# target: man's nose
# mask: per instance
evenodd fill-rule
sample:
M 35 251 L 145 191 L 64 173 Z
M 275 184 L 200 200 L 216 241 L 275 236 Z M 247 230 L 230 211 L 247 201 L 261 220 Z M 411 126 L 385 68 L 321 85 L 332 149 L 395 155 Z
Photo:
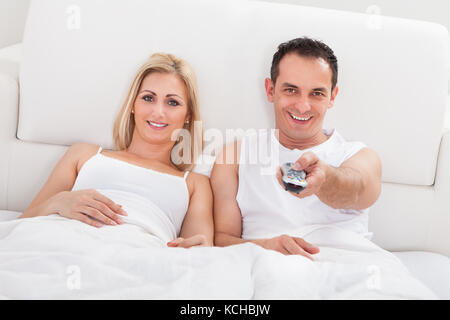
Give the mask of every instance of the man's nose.
M 299 97 L 296 102 L 294 106 L 296 110 L 298 110 L 299 113 L 302 114 L 306 113 L 311 110 L 311 107 L 310 102 L 307 97 Z

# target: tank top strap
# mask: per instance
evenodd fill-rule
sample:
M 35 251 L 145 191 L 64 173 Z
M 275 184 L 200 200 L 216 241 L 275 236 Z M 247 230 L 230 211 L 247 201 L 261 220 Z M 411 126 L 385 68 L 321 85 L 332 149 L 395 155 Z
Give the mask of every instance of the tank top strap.
M 186 179 L 186 178 L 190 171 L 186 171 L 183 178 Z
M 102 147 L 100 146 L 97 152 L 98 155 L 102 150 Z

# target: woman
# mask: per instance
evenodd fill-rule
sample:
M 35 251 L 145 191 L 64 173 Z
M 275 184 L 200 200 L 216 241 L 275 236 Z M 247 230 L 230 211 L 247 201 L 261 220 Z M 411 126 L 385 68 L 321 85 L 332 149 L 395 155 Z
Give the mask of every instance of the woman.
M 208 177 L 189 171 L 201 145 L 201 133 L 194 132 L 194 121 L 200 120 L 197 102 L 197 86 L 194 72 L 186 62 L 169 54 L 155 53 L 140 69 L 134 79 L 114 125 L 114 151 L 107 151 L 96 145 L 85 143 L 77 143 L 71 146 L 55 167 L 48 180 L 29 206 L 19 218 L 25 218 L 55 214 L 80 221 L 95 227 L 122 225 L 128 218 L 127 210 L 139 211 L 139 204 L 151 200 L 167 217 L 159 217 L 171 235 L 179 236 L 166 244 L 171 247 L 213 246 L 212 195 Z M 140 212 L 133 220 L 145 219 L 145 212 Z M 190 139 L 180 135 L 184 128 Z M 179 152 L 173 152 L 180 149 L 183 154 L 181 158 Z

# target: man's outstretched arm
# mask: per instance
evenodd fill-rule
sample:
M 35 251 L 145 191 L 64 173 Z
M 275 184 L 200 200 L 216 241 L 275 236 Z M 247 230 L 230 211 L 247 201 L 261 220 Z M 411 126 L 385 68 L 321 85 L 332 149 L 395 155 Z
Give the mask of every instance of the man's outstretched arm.
M 334 167 L 327 164 L 322 161 L 312 152 L 307 152 L 298 159 L 294 168 L 298 170 L 305 170 L 307 174 L 308 187 L 296 196 L 302 198 L 315 194 L 322 202 L 336 209 L 351 209 L 360 210 L 370 207 L 379 197 L 381 190 L 381 175 L 382 173 L 381 162 L 377 154 L 372 150 L 368 148 L 364 148 L 357 153 L 338 167 Z M 278 171 L 278 179 L 281 184 L 281 175 Z

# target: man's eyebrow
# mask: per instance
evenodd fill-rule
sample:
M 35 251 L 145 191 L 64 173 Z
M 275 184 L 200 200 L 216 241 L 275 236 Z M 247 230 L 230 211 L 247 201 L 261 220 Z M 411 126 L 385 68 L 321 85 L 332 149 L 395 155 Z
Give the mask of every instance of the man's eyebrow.
M 288 87 L 297 88 L 299 87 L 295 85 L 290 83 L 285 82 L 281 85 L 284 87 Z
M 317 91 L 325 93 L 329 92 L 328 91 L 326 87 L 318 87 L 311 90 L 313 91 Z M 295 85 L 287 82 L 284 82 L 282 85 L 282 87 L 286 87 L 299 89 L 297 88 L 299 87 Z
M 316 91 L 327 92 L 327 88 L 323 87 L 317 87 L 319 88 L 314 88 L 313 91 Z

